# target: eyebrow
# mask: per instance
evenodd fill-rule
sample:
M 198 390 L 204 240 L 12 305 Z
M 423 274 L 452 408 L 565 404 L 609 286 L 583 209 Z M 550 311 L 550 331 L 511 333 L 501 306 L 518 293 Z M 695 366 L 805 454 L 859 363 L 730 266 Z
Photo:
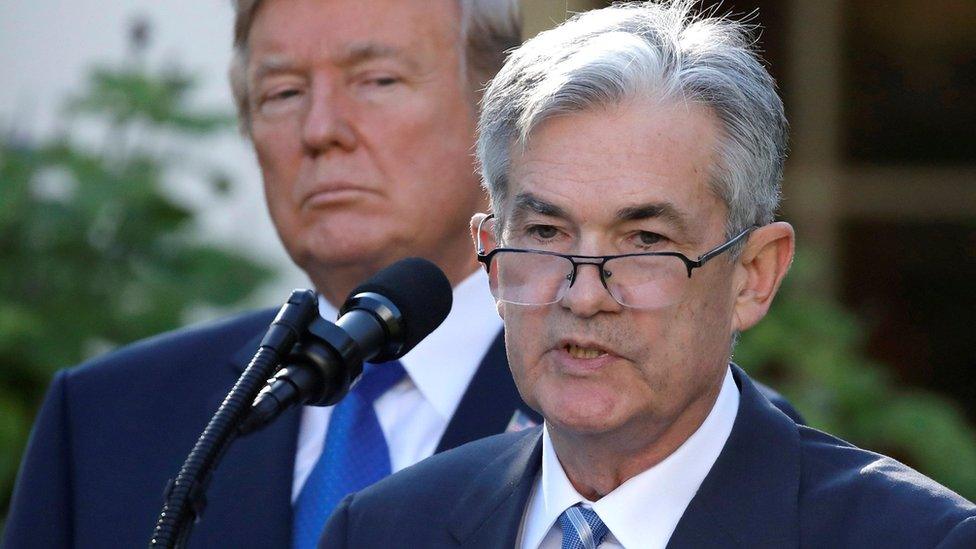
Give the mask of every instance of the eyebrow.
M 681 233 L 687 233 L 689 217 L 670 202 L 658 202 L 652 203 L 640 204 L 619 209 L 616 213 L 617 219 L 621 221 L 635 221 L 658 218 L 667 221 L 676 227 Z
M 569 217 L 563 209 L 556 205 L 546 201 L 528 192 L 523 192 L 515 196 L 513 202 L 514 207 L 512 217 L 513 221 L 523 218 L 527 212 L 533 212 L 544 216 L 562 218 L 564 219 Z
M 295 69 L 296 65 L 294 61 L 284 56 L 275 55 L 269 56 L 263 59 L 254 70 L 252 77 L 252 81 L 258 81 L 269 74 L 288 72 Z
M 684 213 L 672 203 L 666 201 L 641 204 L 625 207 L 617 210 L 615 217 L 620 222 L 637 221 L 649 219 L 662 219 L 671 224 L 682 234 L 688 234 L 690 217 Z M 528 192 L 523 192 L 515 196 L 513 200 L 514 207 L 511 218 L 513 222 L 519 222 L 529 211 L 540 215 L 564 219 L 570 219 L 569 214 L 562 208 Z
M 335 65 L 342 67 L 350 67 L 376 59 L 394 59 L 402 62 L 412 69 L 416 69 L 418 65 L 403 49 L 383 44 L 363 42 L 349 45 L 336 57 Z M 294 60 L 286 56 L 278 55 L 271 55 L 261 60 L 255 69 L 252 77 L 253 81 L 258 81 L 267 75 L 292 71 L 297 69 L 298 65 Z
M 337 57 L 336 64 L 340 66 L 352 66 L 376 59 L 382 59 L 386 58 L 399 60 L 413 67 L 416 67 L 416 61 L 409 56 L 404 49 L 384 44 L 379 44 L 371 42 L 364 42 L 360 43 L 354 43 L 346 47 L 341 54 Z

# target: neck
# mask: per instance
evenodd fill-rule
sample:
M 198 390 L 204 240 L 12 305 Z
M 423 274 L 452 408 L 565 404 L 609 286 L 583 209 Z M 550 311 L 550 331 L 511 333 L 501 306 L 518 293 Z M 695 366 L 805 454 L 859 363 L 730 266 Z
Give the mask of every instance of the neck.
M 591 501 L 596 501 L 609 493 L 631 478 L 655 466 L 676 451 L 703 423 L 711 411 L 717 399 L 722 383 L 722 378 L 713 389 L 686 407 L 676 420 L 669 422 L 663 421 L 655 425 L 635 421 L 635 426 L 629 426 L 612 433 L 579 434 L 547 422 L 547 428 L 558 459 L 567 477 L 579 494 Z

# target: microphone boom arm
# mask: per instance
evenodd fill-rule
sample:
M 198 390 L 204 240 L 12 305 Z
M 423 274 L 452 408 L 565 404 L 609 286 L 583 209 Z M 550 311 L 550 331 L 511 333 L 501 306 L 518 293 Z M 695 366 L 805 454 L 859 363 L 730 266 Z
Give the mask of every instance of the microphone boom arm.
M 224 400 L 198 439 L 176 477 L 168 483 L 164 493 L 165 501 L 149 544 L 151 548 L 162 547 L 185 547 L 193 523 L 202 513 L 205 502 L 204 494 L 212 472 L 218 462 L 237 435 L 237 429 L 265 381 L 278 367 L 281 357 L 289 354 L 311 321 L 318 316 L 317 298 L 311 290 L 296 290 L 291 295 L 287 303 L 282 306 L 263 339 L 256 354 Z

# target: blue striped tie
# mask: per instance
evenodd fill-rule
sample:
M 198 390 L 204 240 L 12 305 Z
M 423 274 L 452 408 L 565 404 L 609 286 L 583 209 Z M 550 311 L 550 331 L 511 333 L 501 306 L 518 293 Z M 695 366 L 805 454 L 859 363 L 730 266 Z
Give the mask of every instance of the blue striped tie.
M 315 548 L 327 518 L 343 497 L 377 482 L 391 473 L 391 464 L 389 450 L 373 406 L 375 400 L 404 377 L 406 371 L 398 361 L 376 365 L 366 363 L 361 378 L 342 401 L 334 407 L 329 422 L 323 451 L 294 503 L 292 547 L 296 549 Z
M 569 508 L 560 515 L 558 519 L 562 529 L 562 549 L 596 549 L 610 531 L 593 509 L 583 508 L 578 504 Z

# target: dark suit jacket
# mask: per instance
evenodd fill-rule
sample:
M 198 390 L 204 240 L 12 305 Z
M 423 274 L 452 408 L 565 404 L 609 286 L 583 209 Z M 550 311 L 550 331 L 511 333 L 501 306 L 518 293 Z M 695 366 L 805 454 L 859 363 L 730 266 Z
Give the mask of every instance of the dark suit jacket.
M 209 326 L 184 330 L 143 341 L 56 375 L 37 419 L 15 489 L 5 533 L 4 548 L 89 547 L 146 547 L 163 502 L 162 491 L 168 479 L 175 476 L 200 433 L 249 361 L 275 312 L 270 310 L 243 315 Z M 191 547 L 288 547 L 291 533 L 291 489 L 300 413 L 296 406 L 265 429 L 236 441 L 220 463 L 207 494 L 208 504 L 190 539 Z M 523 405 L 509 373 L 500 334 L 480 365 L 436 451 L 442 451 L 479 438 L 503 432 L 518 407 L 537 420 L 538 415 Z
M 253 355 L 275 312 L 268 310 L 235 317 L 210 326 L 187 329 L 145 340 L 56 375 L 36 422 L 21 469 L 5 531 L 4 548 L 79 547 L 145 547 L 162 506 L 162 491 L 168 479 L 175 476 L 200 433 Z M 224 457 L 207 492 L 208 504 L 189 541 L 193 547 L 283 547 L 291 543 L 291 489 L 300 413 L 295 407 L 263 430 L 236 441 Z M 500 333 L 481 363 L 438 446 L 437 452 L 504 431 L 517 408 L 538 421 L 538 415 L 521 402 L 509 372 Z M 791 411 L 790 405 L 780 398 L 780 405 Z
M 740 405 L 730 438 L 674 531 L 668 547 L 818 547 L 976 547 L 976 506 L 892 459 L 856 448 L 821 432 L 799 425 L 774 408 L 742 371 L 734 367 L 734 376 L 741 392 Z M 343 500 L 328 522 L 320 547 L 353 547 L 359 549 L 399 547 L 448 547 L 513 548 L 530 492 L 541 465 L 541 427 L 518 433 L 494 436 L 430 458 Z

